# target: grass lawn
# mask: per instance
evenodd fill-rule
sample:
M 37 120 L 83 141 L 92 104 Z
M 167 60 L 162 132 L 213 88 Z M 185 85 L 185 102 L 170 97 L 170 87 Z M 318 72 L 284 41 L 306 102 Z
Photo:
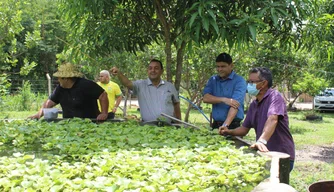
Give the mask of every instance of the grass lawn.
M 334 113 L 322 113 L 319 115 L 323 116 L 323 121 L 304 121 L 306 112 L 301 111 L 299 112 L 289 112 L 290 124 L 290 129 L 294 139 L 296 147 L 296 153 L 297 153 L 294 170 L 291 172 L 290 179 L 290 185 L 300 192 L 308 192 L 308 186 L 315 182 L 326 180 L 334 180 Z M 201 113 L 196 110 L 192 110 L 190 115 L 189 122 L 198 126 L 208 127 L 209 125 L 205 117 Z M 0 112 L 0 119 L 5 119 L 25 118 L 37 112 Z M 252 130 L 249 135 L 243 138 L 254 142 L 254 133 Z M 140 117 L 139 112 L 133 108 L 128 110 L 128 114 L 134 114 Z M 210 108 L 204 107 L 204 114 L 209 117 Z M 182 117 L 184 120 L 185 109 L 182 109 Z M 117 116 L 121 115 L 121 111 L 119 109 Z
M 299 191 L 307 191 L 309 184 L 323 180 L 334 180 L 334 113 L 323 113 L 319 114 L 323 117 L 323 121 L 305 121 L 305 112 L 289 112 L 290 120 L 290 127 L 296 146 L 297 155 L 294 169 L 291 174 L 290 184 Z

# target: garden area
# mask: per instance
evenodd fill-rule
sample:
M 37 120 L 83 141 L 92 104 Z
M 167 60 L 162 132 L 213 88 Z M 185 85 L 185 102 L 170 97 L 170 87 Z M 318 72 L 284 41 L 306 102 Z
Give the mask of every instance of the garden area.
M 8 191 L 83 191 L 230 191 L 250 191 L 269 175 L 268 168 L 265 164 L 268 159 L 255 155 L 254 151 L 244 147 L 238 150 L 233 143 L 208 129 L 208 122 L 198 110 L 192 109 L 189 123 L 202 128 L 197 130 L 190 127 L 178 129 L 174 127 L 158 127 L 150 125 L 140 126 L 137 121 L 93 123 L 88 120 L 75 119 L 56 122 L 47 122 L 42 119 L 38 121 L 25 119 L 37 111 L 3 111 L 0 115 L 1 124 L 0 128 L 1 168 L 1 191 Z M 289 112 L 290 124 L 290 129 L 296 145 L 296 157 L 295 166 L 290 175 L 290 185 L 298 191 L 307 192 L 310 185 L 319 181 L 334 180 L 334 113 L 317 113 L 323 117 L 323 121 L 307 121 L 304 116 L 311 111 L 303 111 Z M 134 106 L 127 109 L 129 115 L 141 116 Z M 243 139 L 253 142 L 256 135 L 252 132 Z M 209 115 L 210 105 L 203 105 L 204 114 Z M 181 105 L 183 116 L 186 110 L 186 102 L 182 100 Z M 121 109 L 116 115 L 116 119 L 123 119 Z M 21 98 L 13 97 L 7 100 L 16 100 L 18 104 Z
M 92 1 L 82 0 L 32 0 L 28 1 L 0 0 L 0 191 L 198 191 L 250 191 L 268 176 L 268 159 L 256 155 L 256 151 L 244 147 L 236 148 L 233 142 L 211 131 L 207 120 L 210 116 L 211 106 L 202 103 L 202 92 L 210 77 L 217 74 L 215 58 L 224 51 L 233 57 L 232 70 L 247 80 L 249 70 L 255 67 L 266 67 L 272 71 L 274 88 L 282 94 L 289 110 L 290 129 L 296 146 L 296 164 L 290 175 L 290 185 L 298 191 L 307 192 L 308 186 L 315 182 L 334 179 L 334 112 L 323 113 L 295 108 L 296 103 L 301 102 L 301 97 L 313 98 L 326 88 L 334 87 L 334 0 L 311 1 L 307 0 L 247 1 L 196 0 L 149 1 L 141 0 Z M 201 108 L 202 113 L 185 101 L 181 100 L 182 120 L 196 126 L 199 130 L 188 127 L 177 128 L 172 126 L 160 127 L 149 125 L 141 126 L 135 119 L 141 118 L 136 106 L 127 105 L 123 114 L 120 107 L 115 115 L 121 122 L 92 123 L 89 119 L 74 119 L 52 122 L 26 119 L 37 111 L 59 83 L 54 74 L 62 63 L 70 62 L 80 69 L 86 79 L 97 82 L 100 71 L 117 67 L 130 80 L 147 79 L 147 65 L 153 58 L 162 61 L 163 72 L 161 78 L 173 84 L 181 97 Z M 119 85 L 124 99 L 129 97 L 129 91 L 118 78 L 112 76 L 110 80 Z M 329 108 L 334 105 L 328 98 L 314 100 L 319 104 Z M 250 142 L 255 142 L 255 134 L 252 130 L 244 139 Z M 321 119 L 310 121 L 304 117 L 317 114 Z M 246 97 L 244 106 L 246 112 L 251 98 Z

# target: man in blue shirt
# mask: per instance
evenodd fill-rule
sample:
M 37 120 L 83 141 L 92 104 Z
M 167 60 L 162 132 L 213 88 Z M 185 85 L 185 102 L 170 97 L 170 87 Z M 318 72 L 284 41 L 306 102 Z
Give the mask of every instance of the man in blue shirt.
M 212 128 L 218 128 L 222 126 L 232 129 L 239 127 L 241 121 L 244 117 L 244 99 L 246 92 L 247 87 L 244 78 L 236 74 L 233 70 L 234 65 L 232 59 L 230 55 L 226 53 L 222 53 L 216 57 L 216 67 L 218 74 L 211 77 L 208 81 L 204 89 L 203 94 L 203 102 L 212 104 L 212 115 L 213 119 Z

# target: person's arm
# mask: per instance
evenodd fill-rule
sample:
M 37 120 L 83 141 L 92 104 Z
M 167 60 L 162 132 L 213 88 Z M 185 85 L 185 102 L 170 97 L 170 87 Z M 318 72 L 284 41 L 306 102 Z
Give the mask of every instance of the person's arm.
M 227 125 L 229 126 L 231 124 L 235 117 L 238 111 L 238 109 L 236 108 L 230 107 L 229 112 L 228 110 L 228 114 L 223 124 L 223 125 Z
M 235 129 L 229 129 L 226 127 L 222 126 L 220 127 L 219 128 L 219 134 L 221 135 L 225 135 L 240 136 L 244 136 L 248 134 L 246 133 L 248 133 L 250 129 L 242 126 Z
M 180 106 L 180 102 L 176 102 L 178 103 L 174 103 L 174 115 L 177 119 L 181 120 L 181 113 Z
M 274 132 L 278 123 L 278 115 L 270 115 L 266 121 L 263 131 L 261 135 L 257 141 L 257 142 L 250 147 L 254 148 L 258 148 L 261 151 L 265 152 L 269 151 L 266 146 L 266 142 L 270 139 Z
M 211 77 L 208 81 L 203 91 L 203 102 L 206 103 L 213 104 L 224 103 L 232 107 L 237 108 L 239 107 L 239 102 L 236 101 L 236 100 L 229 98 L 214 96 L 213 93 L 213 89 L 216 79 L 215 81 L 215 77 Z
M 34 119 L 41 119 L 39 118 L 43 117 L 44 113 L 43 115 L 43 108 L 51 108 L 55 106 L 56 104 L 56 103 L 49 99 L 47 99 L 43 104 L 39 111 L 38 110 L 37 114 L 34 115 L 27 118 Z
M 122 99 L 122 95 L 119 95 L 116 100 L 116 102 L 114 107 L 112 111 L 114 113 L 116 113 L 117 109 L 118 108 L 120 104 Z
M 99 97 L 99 99 L 98 97 L 101 107 L 101 113 L 97 116 L 97 120 L 106 120 L 108 116 L 108 110 L 109 102 L 108 97 L 106 92 L 104 91 Z
M 204 95 L 203 100 L 204 103 L 215 104 L 221 103 L 225 103 L 225 104 L 237 109 L 240 105 L 240 103 L 238 101 L 231 98 L 221 97 L 214 96 L 208 93 Z
M 118 77 L 122 84 L 128 88 L 132 90 L 133 86 L 132 80 L 131 82 L 126 76 L 125 77 L 117 67 L 112 67 L 114 68 L 110 69 L 111 74 Z

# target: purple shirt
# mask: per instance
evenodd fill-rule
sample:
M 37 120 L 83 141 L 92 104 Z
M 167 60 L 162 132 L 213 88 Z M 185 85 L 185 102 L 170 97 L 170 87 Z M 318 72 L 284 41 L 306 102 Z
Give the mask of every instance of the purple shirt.
M 267 147 L 269 151 L 276 151 L 286 153 L 290 155 L 290 159 L 293 160 L 295 159 L 295 148 L 292 136 L 289 130 L 289 124 L 286 106 L 285 102 L 283 98 L 279 92 L 273 89 L 268 89 L 263 98 L 261 102 L 254 100 L 251 104 L 248 111 L 245 119 L 242 126 L 248 128 L 254 128 L 256 133 L 256 141 L 261 136 L 264 128 L 265 123 L 270 115 L 278 115 L 278 123 L 273 134 L 269 140 L 268 139 Z

